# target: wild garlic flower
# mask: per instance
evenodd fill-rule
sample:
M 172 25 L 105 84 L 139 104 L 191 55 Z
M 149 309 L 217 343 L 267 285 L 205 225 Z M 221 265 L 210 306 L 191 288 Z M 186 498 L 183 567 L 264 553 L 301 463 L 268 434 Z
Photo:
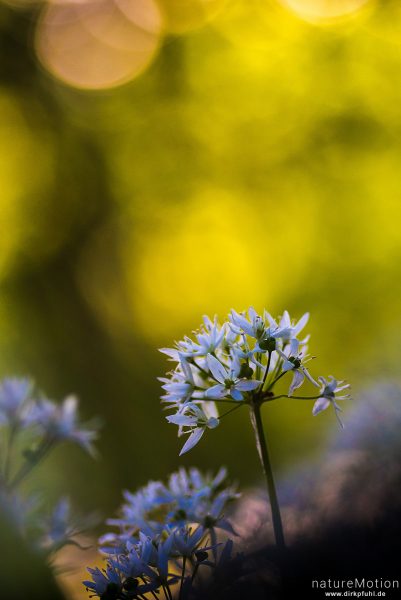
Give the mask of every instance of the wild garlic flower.
M 89 591 L 102 598 L 126 599 L 142 596 L 149 592 L 155 597 L 161 589 L 166 590 L 181 581 L 181 585 L 192 586 L 197 570 L 201 565 L 214 566 L 207 558 L 210 550 L 216 557 L 220 544 L 217 539 L 217 531 L 222 530 L 236 535 L 225 515 L 228 504 L 238 497 L 234 488 L 227 483 L 227 472 L 222 468 L 215 476 L 205 475 L 195 468 L 187 470 L 182 468 L 170 476 L 167 482 L 152 481 L 135 493 L 124 492 L 125 503 L 121 508 L 119 518 L 107 520 L 108 524 L 119 528 L 119 533 L 108 533 L 99 540 L 101 552 L 107 556 L 106 570 L 88 569 L 93 581 L 83 582 Z M 177 576 L 177 570 L 182 569 L 182 573 Z
M 318 378 L 321 385 L 320 397 L 316 401 L 313 407 L 313 415 L 316 415 L 323 411 L 332 405 L 335 411 L 336 416 L 342 428 L 343 424 L 340 419 L 338 413 L 342 411 L 341 407 L 338 405 L 337 400 L 342 400 L 351 398 L 349 394 L 342 395 L 338 395 L 339 392 L 350 388 L 350 385 L 342 381 L 337 381 L 334 377 L 330 376 L 328 380 L 321 376 Z
M 119 517 L 106 520 L 108 524 L 119 529 L 119 533 L 108 533 L 100 538 L 99 542 L 102 552 L 106 554 L 118 553 L 126 546 L 127 542 L 133 543 L 137 540 L 140 532 L 151 537 L 161 535 L 164 530 L 196 523 L 202 526 L 205 530 L 220 529 L 233 533 L 232 527 L 225 516 L 226 507 L 239 496 L 234 487 L 228 484 L 226 469 L 220 469 L 216 476 L 203 475 L 199 470 L 192 468 L 188 471 L 183 468 L 172 474 L 166 485 L 160 481 L 152 481 L 135 493 L 125 491 L 123 495 L 126 502 L 121 507 Z
M 181 455 L 193 448 L 199 441 L 207 429 L 215 429 L 219 424 L 219 420 L 214 415 L 216 411 L 215 407 L 204 406 L 203 408 L 192 402 L 183 405 L 175 415 L 171 415 L 167 417 L 168 422 L 173 423 L 179 426 L 179 435 L 190 434 L 179 455 Z
M 0 502 L 0 510 L 7 510 L 7 498 L 17 507 L 21 515 L 21 524 L 27 514 L 26 506 L 30 505 L 30 501 L 25 501 L 18 493 L 18 487 L 35 469 L 39 463 L 45 459 L 57 442 L 68 441 L 79 445 L 89 452 L 93 453 L 92 443 L 97 434 L 93 427 L 83 427 L 78 420 L 77 411 L 77 400 L 72 397 L 67 398 L 60 406 L 46 399 L 37 399 L 40 394 L 35 390 L 33 382 L 27 378 L 6 378 L 0 382 L 0 442 L 3 452 L 0 468 L 0 491 L 4 497 Z M 54 515 L 55 518 L 67 512 L 67 504 L 62 502 Z M 40 527 L 39 520 L 35 527 L 36 533 L 32 539 L 37 538 Z M 27 526 L 35 519 L 29 515 Z M 37 541 L 35 549 L 41 545 Z
M 255 390 L 262 382 L 259 380 L 251 380 L 244 378 L 240 378 L 241 370 L 242 366 L 234 351 L 234 355 L 229 370 L 218 360 L 210 354 L 207 355 L 207 363 L 211 374 L 218 383 L 205 391 L 205 397 L 217 399 L 226 397 L 228 392 L 234 400 L 243 400 L 243 392 Z
M 36 427 L 51 443 L 65 441 L 69 441 L 79 445 L 90 454 L 94 454 L 93 442 L 97 437 L 97 433 L 93 428 L 89 429 L 79 424 L 77 411 L 78 401 L 74 396 L 70 396 L 65 399 L 61 405 L 56 404 L 46 399 L 38 400 L 32 407 L 27 418 L 27 423 Z
M 282 367 L 282 373 L 290 372 L 294 375 L 292 381 L 289 387 L 288 396 L 292 396 L 296 389 L 302 386 L 306 377 L 315 387 L 321 387 L 319 385 L 309 372 L 305 365 L 311 358 L 304 354 L 305 347 L 298 351 L 299 343 L 292 344 L 299 341 L 292 339 L 289 345 L 289 351 L 286 353 L 279 350 L 277 351 L 283 360 Z
M 98 517 L 94 514 L 78 518 L 74 515 L 69 498 L 63 497 L 58 500 L 51 514 L 43 517 L 38 521 L 38 527 L 43 532 L 37 543 L 38 548 L 48 554 L 53 554 L 62 548 L 67 545 L 73 545 L 78 547 L 84 549 L 77 540 L 77 536 L 83 533 L 98 522 Z
M 83 582 L 87 589 L 100 598 L 106 598 L 115 599 L 120 598 L 120 594 L 123 590 L 121 574 L 109 564 L 105 570 L 101 570 L 97 567 L 87 569 L 92 577 L 92 580 L 88 580 Z
M 194 340 L 187 336 L 173 347 L 161 349 L 177 366 L 161 380 L 164 393 L 161 399 L 171 413 L 166 417 L 168 422 L 178 426 L 178 435 L 190 435 L 179 454 L 184 453 L 193 448 L 209 429 L 215 429 L 221 422 L 220 408 L 226 403 L 255 405 L 275 399 L 275 387 L 281 385 L 283 376 L 291 372 L 292 377 L 287 394 L 280 393 L 279 397 L 291 397 L 306 381 L 319 389 L 320 384 L 309 371 L 306 365 L 310 359 L 307 353 L 308 336 L 298 339 L 309 319 L 309 313 L 305 313 L 299 320 L 292 320 L 287 310 L 276 320 L 265 310 L 261 316 L 252 307 L 241 313 L 232 310 L 226 321 L 220 325 L 215 317 L 213 321 L 205 316 L 203 324 L 194 334 Z M 331 388 L 326 393 L 315 405 L 313 415 L 327 407 L 326 401 Z M 318 399 L 317 393 L 311 396 L 301 396 L 306 399 Z

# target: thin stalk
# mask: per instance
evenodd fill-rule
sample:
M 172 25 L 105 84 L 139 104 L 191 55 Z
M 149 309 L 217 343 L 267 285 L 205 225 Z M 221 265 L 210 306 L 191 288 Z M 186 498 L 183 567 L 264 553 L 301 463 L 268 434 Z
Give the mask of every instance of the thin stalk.
M 260 386 L 260 391 L 263 391 L 264 386 L 269 372 L 271 360 L 271 357 L 272 353 L 270 352 L 269 351 L 268 356 L 267 364 L 266 366 L 264 375 L 261 387 Z
M 308 400 L 315 400 L 321 397 L 321 395 L 317 396 L 289 396 L 285 394 L 281 394 L 283 395 L 274 396 L 266 399 L 269 401 L 278 399 L 283 398 L 293 399 Z
M 220 421 L 223 417 L 224 417 L 228 415 L 233 412 L 245 404 L 241 402 L 242 403 L 237 403 L 237 406 L 235 406 L 226 412 L 219 416 Z
M 44 439 L 33 457 L 25 462 L 15 476 L 10 485 L 10 490 L 15 489 L 29 474 L 33 468 L 39 464 L 48 453 L 53 446 L 54 441 L 50 439 Z
M 173 598 L 171 590 L 169 585 L 166 581 L 166 589 L 168 593 L 169 600 L 173 600 Z
M 281 549 L 285 548 L 285 544 L 283 528 L 277 494 L 265 436 L 263 426 L 260 409 L 260 404 L 253 402 L 250 407 L 250 416 L 255 436 L 257 448 L 266 480 L 268 494 L 270 501 L 274 534 L 277 547 Z
M 240 401 L 227 399 L 223 399 L 217 398 L 219 399 L 207 398 L 193 398 L 194 401 L 205 402 L 214 402 L 219 403 L 234 404 L 238 405 L 246 403 L 244 401 Z
M 157 595 L 156 594 L 153 590 L 149 590 L 149 591 L 156 600 L 159 600 Z M 140 578 L 145 585 L 147 584 L 147 583 L 146 579 L 142 576 Z
M 259 380 L 260 378 L 260 371 L 261 367 L 257 364 L 256 367 L 256 373 L 255 371 L 256 379 Z M 261 362 L 261 353 L 257 353 L 256 356 L 257 363 Z
M 194 565 L 193 570 L 193 571 L 191 579 L 191 583 L 193 583 L 195 578 L 198 571 L 199 566 L 199 562 L 198 562 Z
M 162 583 L 162 587 L 166 600 L 170 600 L 170 597 L 168 593 L 167 594 L 167 589 L 165 585 L 163 584 Z
M 4 468 L 4 481 L 7 483 L 9 479 L 10 471 L 11 460 L 14 441 L 17 431 L 16 425 L 10 429 L 6 447 L 5 459 Z
M 185 578 L 186 563 L 187 557 L 185 556 L 183 556 L 183 561 L 182 570 L 180 587 L 179 594 L 179 600 L 182 600 L 183 586 Z
M 165 596 L 167 600 L 173 600 L 171 591 L 168 584 L 167 583 L 163 583 L 162 586 Z

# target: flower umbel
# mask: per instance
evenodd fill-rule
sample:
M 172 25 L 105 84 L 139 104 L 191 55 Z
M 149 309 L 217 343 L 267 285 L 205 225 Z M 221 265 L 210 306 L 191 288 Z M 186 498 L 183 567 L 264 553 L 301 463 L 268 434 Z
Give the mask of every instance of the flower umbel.
M 35 426 L 52 442 L 70 441 L 79 445 L 90 454 L 94 454 L 93 441 L 97 438 L 97 433 L 92 427 L 91 429 L 84 427 L 79 423 L 77 411 L 78 401 L 74 396 L 68 396 L 60 406 L 46 399 L 39 400 L 32 408 L 27 419 L 28 423 Z
M 166 417 L 168 422 L 178 425 L 178 435 L 190 434 L 180 454 L 190 450 L 201 440 L 207 430 L 217 428 L 223 417 L 242 406 L 248 406 L 258 451 L 265 475 L 272 509 L 273 524 L 278 545 L 284 546 L 284 538 L 277 495 L 264 432 L 260 407 L 265 403 L 282 398 L 294 400 L 315 400 L 313 415 L 317 414 L 332 404 L 338 421 L 342 425 L 337 413 L 341 410 L 336 400 L 346 399 L 348 395 L 338 396 L 337 393 L 349 387 L 332 378 L 328 381 L 322 377 L 315 379 L 305 364 L 310 360 L 307 353 L 308 336 L 298 339 L 309 318 L 309 313 L 305 313 L 299 320 L 292 320 L 287 310 L 281 317 L 274 318 L 265 310 L 261 316 L 252 306 L 246 311 L 239 313 L 233 309 L 227 320 L 220 325 L 217 318 L 204 317 L 204 323 L 192 339 L 187 336 L 173 348 L 160 350 L 176 363 L 175 369 L 162 379 L 165 393 L 162 398 L 171 414 Z M 298 396 L 294 393 L 306 383 L 321 389 L 319 393 L 306 396 Z M 287 393 L 275 392 L 288 373 L 292 374 Z M 234 406 L 221 415 L 221 408 L 228 403 Z
M 212 568 L 215 564 L 207 560 L 209 551 L 217 557 L 220 545 L 217 539 L 217 531 L 222 530 L 236 535 L 224 513 L 229 503 L 239 496 L 234 488 L 227 483 L 226 469 L 221 469 L 215 476 L 204 475 L 194 467 L 188 471 L 181 468 L 164 483 L 160 481 L 150 482 L 134 494 L 124 492 L 126 503 L 121 507 L 119 519 L 109 519 L 108 524 L 118 528 L 118 533 L 108 533 L 99 540 L 102 553 L 108 557 L 105 570 L 88 569 L 93 579 L 83 582 L 89 591 L 102 598 L 126 599 L 147 596 L 148 591 L 155 598 L 162 589 L 166 598 L 172 599 L 171 587 L 180 583 L 179 598 L 193 598 L 190 592 L 196 581 L 197 570 L 205 565 Z M 177 576 L 177 569 L 182 573 Z
M 314 416 L 332 402 L 337 414 L 339 408 L 331 396 L 333 384 L 313 377 L 306 365 L 310 359 L 307 353 L 308 336 L 302 339 L 298 338 L 308 321 L 310 313 L 306 313 L 298 320 L 292 320 L 287 310 L 278 319 L 274 318 L 265 310 L 261 316 L 252 307 L 246 312 L 239 313 L 232 309 L 227 321 L 220 325 L 216 316 L 213 320 L 204 316 L 204 323 L 196 334 L 194 340 L 187 336 L 174 347 L 161 349 L 177 366 L 161 380 L 164 393 L 162 400 L 173 413 L 166 417 L 168 422 L 179 426 L 179 436 L 188 433 L 189 437 L 181 452 L 187 452 L 195 446 L 209 429 L 214 429 L 220 424 L 219 411 L 223 405 L 232 402 L 238 406 L 255 403 L 261 404 L 275 399 L 275 386 L 288 373 L 293 374 L 286 396 L 291 397 L 306 381 L 316 387 L 323 386 L 321 397 L 316 394 L 309 398 L 317 400 L 313 412 Z

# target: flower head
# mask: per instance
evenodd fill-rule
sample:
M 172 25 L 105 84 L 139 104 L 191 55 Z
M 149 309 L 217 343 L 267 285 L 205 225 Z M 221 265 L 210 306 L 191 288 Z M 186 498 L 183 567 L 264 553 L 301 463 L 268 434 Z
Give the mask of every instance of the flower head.
M 274 389 L 283 376 L 289 373 L 293 376 L 286 396 L 291 397 L 306 381 L 318 388 L 320 384 L 313 376 L 306 365 L 310 359 L 307 354 L 307 343 L 309 336 L 298 339 L 310 317 L 307 312 L 298 320 L 292 319 L 287 310 L 275 320 L 265 309 L 260 315 L 251 306 L 247 311 L 239 312 L 232 310 L 227 320 L 221 324 L 204 316 L 204 323 L 194 335 L 195 340 L 187 336 L 173 347 L 161 349 L 177 366 L 161 380 L 163 390 L 162 401 L 172 413 L 166 417 L 168 422 L 178 426 L 178 436 L 189 434 L 187 441 L 182 449 L 181 454 L 190 450 L 202 439 L 206 431 L 216 428 L 223 416 L 231 411 L 220 414 L 220 406 L 224 403 L 238 403 L 238 408 L 244 404 L 261 403 L 283 397 L 283 393 L 275 396 Z M 314 414 L 326 408 L 330 384 L 314 408 Z M 338 405 L 333 404 L 337 415 Z
M 341 407 L 337 404 L 337 400 L 341 400 L 350 398 L 350 394 L 342 395 L 336 395 L 340 392 L 351 387 L 342 381 L 338 381 L 333 377 L 331 375 L 328 381 L 322 375 L 319 379 L 321 386 L 320 396 L 316 401 L 311 412 L 315 416 L 332 405 L 334 408 L 336 416 L 342 428 L 343 425 L 339 417 L 338 412 L 341 412 Z
M 94 595 L 100 598 L 109 600 L 116 600 L 119 598 L 122 591 L 122 577 L 118 570 L 114 568 L 110 563 L 105 570 L 100 570 L 98 567 L 94 568 L 87 568 L 87 570 L 90 574 L 93 580 L 85 580 L 83 583 L 87 589 L 94 593 Z
M 278 351 L 283 360 L 282 367 L 282 372 L 290 372 L 294 375 L 292 381 L 289 387 L 288 396 L 291 396 L 297 388 L 298 389 L 304 382 L 306 377 L 314 386 L 319 387 L 319 385 L 309 372 L 305 365 L 305 364 L 312 359 L 306 353 L 306 345 L 300 351 L 298 340 L 292 339 L 288 345 L 288 352 Z
M 204 474 L 194 467 L 188 470 L 181 468 L 170 476 L 167 482 L 152 481 L 135 493 L 123 492 L 126 503 L 122 506 L 119 519 L 110 519 L 108 523 L 119 528 L 119 533 L 109 533 L 101 538 L 101 551 L 108 556 L 106 570 L 88 569 L 93 580 L 84 582 L 88 590 L 101 598 L 125 599 L 141 597 L 150 591 L 154 597 L 159 591 L 177 583 L 185 574 L 185 563 L 188 567 L 196 565 L 195 573 L 200 564 L 214 566 L 207 558 L 209 549 L 215 554 L 219 545 L 216 530 L 220 529 L 236 534 L 224 514 L 228 504 L 238 496 L 233 487 L 228 486 L 226 469 L 221 469 L 216 475 Z M 176 574 L 181 562 L 183 575 Z M 193 581 L 190 576 L 186 581 Z
M 229 524 L 224 514 L 227 507 L 238 495 L 233 487 L 228 484 L 226 470 L 222 469 L 214 476 L 202 474 L 198 469 L 192 468 L 187 470 L 183 468 L 169 476 L 168 482 L 152 481 L 135 493 L 124 491 L 125 502 L 121 508 L 119 517 L 107 520 L 108 524 L 119 528 L 119 534 L 108 533 L 99 540 L 105 554 L 120 554 L 127 543 L 134 544 L 145 536 L 154 539 L 166 530 L 170 532 L 175 529 L 184 527 L 189 524 L 197 523 L 206 529 L 220 528 L 232 532 L 232 528 Z
M 168 416 L 167 419 L 170 423 L 173 423 L 179 426 L 179 435 L 189 434 L 189 437 L 181 450 L 180 455 L 184 454 L 196 445 L 200 440 L 206 430 L 207 429 L 215 429 L 219 424 L 218 418 L 210 413 L 210 407 L 206 405 L 202 407 L 194 403 L 186 403 L 177 414 Z
M 78 421 L 77 408 L 77 399 L 71 395 L 65 399 L 61 405 L 57 405 L 49 400 L 45 399 L 38 401 L 32 408 L 28 416 L 29 423 L 36 426 L 40 430 L 53 442 L 70 441 L 79 445 L 88 452 L 94 454 L 94 449 L 92 443 L 98 435 L 94 429 L 88 429 L 82 426 Z
M 205 396 L 209 398 L 224 398 L 229 394 L 235 400 L 243 400 L 243 392 L 255 390 L 262 382 L 259 380 L 251 380 L 239 377 L 241 372 L 241 364 L 235 354 L 230 366 L 229 370 L 218 360 L 209 353 L 207 359 L 209 370 L 214 378 L 218 383 L 206 390 Z

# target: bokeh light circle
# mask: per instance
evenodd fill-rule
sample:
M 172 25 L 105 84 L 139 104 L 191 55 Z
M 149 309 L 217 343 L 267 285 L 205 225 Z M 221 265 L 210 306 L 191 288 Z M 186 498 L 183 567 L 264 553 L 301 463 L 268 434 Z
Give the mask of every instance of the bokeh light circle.
M 313 23 L 321 24 L 335 22 L 351 17 L 370 4 L 372 0 L 281 0 L 281 3 L 303 20 Z
M 162 17 L 154 0 L 140 0 L 135 6 L 135 10 L 129 11 L 127 0 L 119 0 L 118 3 L 111 0 L 89 0 L 81 2 L 61 2 L 50 4 L 44 9 L 38 23 L 35 42 L 37 54 L 42 64 L 51 74 L 67 84 L 82 89 L 102 89 L 114 87 L 132 80 L 147 68 L 156 54 L 160 44 L 162 32 Z

